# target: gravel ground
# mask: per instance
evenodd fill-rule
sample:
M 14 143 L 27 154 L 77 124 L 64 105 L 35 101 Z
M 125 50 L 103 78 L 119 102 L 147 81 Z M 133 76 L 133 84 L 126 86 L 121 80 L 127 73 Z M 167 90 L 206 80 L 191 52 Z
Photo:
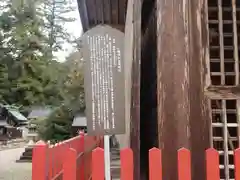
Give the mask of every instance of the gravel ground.
M 10 143 L 6 143 L 8 144 L 6 145 L 1 144 L 0 147 L 0 151 L 5 150 L 13 149 L 17 148 L 21 148 L 26 146 L 26 142 L 22 141 L 18 142 Z
M 17 163 L 15 162 L 21 155 L 24 151 L 24 148 L 15 148 L 17 149 L 13 149 L 0 151 L 0 180 L 31 180 L 31 163 Z

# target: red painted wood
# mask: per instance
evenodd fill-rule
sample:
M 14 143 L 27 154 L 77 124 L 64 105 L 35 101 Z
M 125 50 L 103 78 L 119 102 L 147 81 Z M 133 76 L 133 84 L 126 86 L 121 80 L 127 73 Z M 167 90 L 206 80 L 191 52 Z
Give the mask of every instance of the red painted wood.
M 76 180 L 77 166 L 76 160 L 77 158 L 77 154 L 76 150 L 75 150 L 71 148 L 70 147 L 66 153 L 65 158 L 65 160 L 63 164 L 63 180 Z
M 32 166 L 32 179 L 35 180 L 45 180 L 47 176 L 46 168 L 47 162 L 47 157 L 46 159 L 48 149 L 48 145 L 42 142 L 38 144 L 33 148 Z
M 121 150 L 120 154 L 121 162 L 121 180 L 133 180 L 133 167 L 134 169 L 133 160 L 133 153 L 131 149 L 130 148 L 126 148 L 128 149 Z
M 162 161 L 161 150 L 156 148 L 153 148 L 149 150 L 149 180 L 162 180 Z
M 46 179 L 49 174 L 49 180 L 50 180 L 54 177 L 55 173 L 55 168 L 60 164 L 63 171 L 63 180 L 80 180 L 89 179 L 92 170 L 92 180 L 104 180 L 104 153 L 103 149 L 99 148 L 95 149 L 92 154 L 90 153 L 85 153 L 85 149 L 84 144 L 85 139 L 83 135 L 80 139 L 75 139 L 74 143 L 75 150 L 68 147 L 73 145 L 71 141 L 59 144 L 51 148 L 49 148 L 47 144 L 43 143 L 39 143 L 35 146 L 33 150 L 32 169 L 32 180 L 41 180 Z M 219 159 L 219 154 L 215 149 L 211 148 L 206 151 L 206 180 L 220 180 Z M 178 180 L 191 180 L 191 158 L 190 151 L 184 148 L 178 151 Z M 162 173 L 161 150 L 154 148 L 149 151 L 149 180 L 162 180 Z M 134 166 L 133 161 L 133 154 L 132 149 L 128 148 L 121 151 L 121 180 L 133 180 L 133 170 Z M 240 180 L 240 148 L 234 151 L 235 171 L 235 179 Z M 100 139 L 97 138 L 93 139 L 88 137 L 88 146 L 94 143 L 98 143 Z M 80 163 L 78 167 L 76 162 L 78 156 L 80 152 L 84 152 L 80 158 L 80 159 L 85 160 Z M 55 158 L 55 153 L 57 153 L 58 159 Z M 51 163 L 52 156 L 53 158 L 54 156 L 53 163 Z M 53 169 L 51 173 L 51 168 Z M 48 167 L 49 169 L 45 169 Z
M 75 170 L 75 175 L 73 178 L 79 178 L 76 180 L 80 180 L 89 179 L 92 175 L 92 167 L 95 165 L 92 165 L 92 152 L 88 151 L 94 148 L 100 146 L 100 141 L 102 141 L 102 137 L 91 137 L 89 136 L 85 139 L 84 133 L 78 136 L 60 143 L 56 144 L 50 148 L 46 144 L 42 143 L 37 145 L 35 149 L 33 150 L 32 177 L 33 180 L 40 180 L 47 179 L 51 180 L 57 177 L 56 175 L 59 175 L 60 172 L 63 172 L 63 169 L 67 167 L 66 164 L 71 160 L 65 157 L 68 156 L 70 146 L 71 148 L 72 146 L 76 153 L 76 158 L 80 157 L 81 163 L 78 162 L 76 165 L 77 159 L 75 159 L 75 162 L 77 170 Z M 102 168 L 103 178 L 104 176 L 104 165 L 100 169 Z M 47 148 L 43 152 L 42 145 Z M 102 159 L 102 164 L 104 164 L 104 157 Z M 70 171 L 69 168 L 66 173 Z M 83 153 L 81 157 L 79 155 Z M 87 152 L 84 150 L 88 150 Z M 99 170 L 99 168 L 96 169 Z M 95 166 L 96 168 L 96 163 Z
M 234 153 L 234 157 L 235 171 L 235 180 L 240 180 L 240 148 L 239 148 L 235 150 Z
M 78 180 L 84 180 L 85 176 L 84 171 L 85 173 L 84 165 L 85 164 L 84 161 L 85 163 L 84 158 L 83 154 L 80 158 L 79 171 L 79 175 L 80 173 L 79 177 L 80 179 Z M 85 140 L 84 133 L 82 133 L 80 134 L 81 138 L 79 138 L 79 154 L 82 153 L 84 153 L 85 149 L 84 151 L 84 142 Z
M 219 161 L 219 155 L 217 151 L 215 149 L 211 148 L 207 150 L 206 151 L 206 177 L 207 175 L 206 179 L 209 180 L 219 180 L 220 178 Z
M 96 148 L 92 153 L 92 180 L 104 180 L 104 150 L 101 148 Z
M 67 152 L 67 148 L 63 147 L 65 146 L 63 142 L 59 144 L 59 147 L 58 154 L 57 154 L 59 162 L 58 173 L 60 173 L 63 167 L 64 157 L 63 155 Z
M 62 147 L 61 143 L 57 143 L 54 148 L 53 154 L 54 162 L 55 162 L 54 169 L 54 175 L 56 175 L 61 171 L 63 167 L 62 168 L 63 164 L 64 152 L 62 151 Z
M 178 180 L 191 180 L 191 158 L 190 151 L 187 149 L 183 148 L 179 150 L 178 151 Z
M 48 155 L 50 155 L 49 157 L 49 161 L 51 161 L 52 167 L 53 176 L 49 176 L 51 177 L 54 177 L 59 171 L 59 162 L 61 159 L 60 160 L 58 154 L 62 153 L 60 151 L 59 145 L 58 147 L 56 143 L 55 145 L 51 147 L 50 152 L 52 152 Z
M 59 170 L 60 173 L 63 169 L 63 165 L 65 160 L 65 157 L 69 148 L 67 143 L 63 142 L 64 143 L 61 143 L 59 150 L 60 150 L 59 155 L 58 153 L 60 166 L 59 168 L 60 172 Z
M 54 167 L 54 163 L 55 163 L 54 159 L 55 161 L 54 156 L 54 150 L 51 146 L 48 150 L 47 160 L 48 162 L 48 167 L 47 165 L 48 169 L 48 177 L 50 178 L 54 177 L 54 169 L 55 171 Z

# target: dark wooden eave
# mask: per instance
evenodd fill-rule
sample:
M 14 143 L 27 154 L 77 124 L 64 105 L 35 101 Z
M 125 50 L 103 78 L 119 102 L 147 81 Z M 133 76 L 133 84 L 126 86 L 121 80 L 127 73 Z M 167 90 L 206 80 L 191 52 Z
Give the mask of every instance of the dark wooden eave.
M 126 16 L 127 0 L 77 0 L 78 4 L 78 7 L 82 24 L 83 30 L 85 32 L 95 26 L 99 24 L 106 24 L 119 29 L 124 32 L 125 18 Z

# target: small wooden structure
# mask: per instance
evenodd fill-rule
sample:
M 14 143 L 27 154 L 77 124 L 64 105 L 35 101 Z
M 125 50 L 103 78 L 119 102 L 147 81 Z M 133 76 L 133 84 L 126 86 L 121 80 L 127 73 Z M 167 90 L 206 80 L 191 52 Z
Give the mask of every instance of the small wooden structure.
M 21 129 L 18 128 L 27 124 L 27 118 L 22 115 L 17 109 L 12 107 L 8 105 L 0 105 L 0 140 L 5 140 L 9 139 L 20 138 L 22 137 L 22 133 Z
M 28 115 L 28 119 L 32 120 L 37 119 L 44 119 L 48 117 L 53 111 L 53 109 L 48 107 L 33 107 L 30 111 Z
M 78 132 L 83 132 L 87 133 L 87 121 L 86 116 L 81 114 L 76 114 L 78 115 L 75 115 L 73 120 L 72 127 L 72 131 L 73 135 L 77 135 L 80 133 Z
M 53 109 L 52 108 L 44 107 L 34 107 L 34 109 L 33 107 L 28 115 L 29 122 L 27 128 L 28 134 L 27 132 L 27 137 L 29 140 L 33 140 L 35 143 L 38 139 L 37 128 L 37 125 L 32 122 L 35 120 L 43 120 L 47 118 L 53 111 Z

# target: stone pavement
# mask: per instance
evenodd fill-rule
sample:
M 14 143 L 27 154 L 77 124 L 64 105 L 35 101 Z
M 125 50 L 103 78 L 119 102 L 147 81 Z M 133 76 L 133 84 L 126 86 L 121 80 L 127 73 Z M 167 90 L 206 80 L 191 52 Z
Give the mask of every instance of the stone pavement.
M 15 162 L 25 150 L 24 148 L 15 148 L 17 149 L 4 150 L 0 151 L 0 180 L 31 180 L 31 163 L 17 163 Z
M 112 148 L 111 151 L 111 174 L 112 180 L 120 180 L 120 152 L 119 148 Z
M 7 142 L 7 144 L 2 143 L 4 142 L 0 142 L 0 151 L 5 150 L 11 149 L 24 147 L 27 143 L 27 142 L 22 139 L 13 139 L 15 140 L 11 140 Z

